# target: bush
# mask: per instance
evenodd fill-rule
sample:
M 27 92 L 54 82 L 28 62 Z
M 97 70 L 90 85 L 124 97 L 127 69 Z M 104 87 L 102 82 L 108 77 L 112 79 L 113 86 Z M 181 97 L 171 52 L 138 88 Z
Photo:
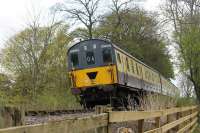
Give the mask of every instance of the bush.
M 178 98 L 177 99 L 177 106 L 179 107 L 186 106 L 190 106 L 198 104 L 196 103 L 196 99 L 192 97 L 180 97 Z

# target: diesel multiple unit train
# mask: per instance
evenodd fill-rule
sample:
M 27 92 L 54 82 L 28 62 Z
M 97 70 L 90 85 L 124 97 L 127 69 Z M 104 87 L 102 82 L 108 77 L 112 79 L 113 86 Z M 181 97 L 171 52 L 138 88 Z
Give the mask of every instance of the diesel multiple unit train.
M 110 42 L 105 40 L 95 39 L 91 39 L 89 40 L 81 41 L 75 44 L 69 48 L 68 53 L 68 67 L 69 75 L 71 80 L 72 88 L 72 93 L 79 97 L 80 103 L 87 107 L 93 107 L 96 105 L 120 103 L 122 101 L 126 105 L 127 98 L 130 98 L 138 104 L 139 104 L 139 97 L 147 93 L 148 92 L 152 93 L 156 93 L 168 96 L 174 96 L 179 93 L 178 89 L 167 79 L 163 77 L 160 73 L 147 65 L 126 52 Z

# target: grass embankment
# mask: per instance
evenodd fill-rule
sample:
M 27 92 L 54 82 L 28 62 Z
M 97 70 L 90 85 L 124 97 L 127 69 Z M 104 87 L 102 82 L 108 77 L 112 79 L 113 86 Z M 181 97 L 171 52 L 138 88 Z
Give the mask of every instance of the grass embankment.
M 195 98 L 191 97 L 179 97 L 178 99 L 177 97 L 176 103 L 178 107 L 188 106 L 197 105 L 197 102 Z
M 198 126 L 196 128 L 193 133 L 200 133 L 200 124 L 198 124 Z
M 65 109 L 69 109 L 80 108 L 80 104 L 79 104 L 74 96 L 69 92 L 63 91 L 65 92 L 59 91 L 46 91 L 46 92 L 42 94 L 37 96 L 34 100 L 35 101 L 30 102 L 31 104 L 26 106 L 26 109 L 31 110 L 54 110 Z
M 19 95 L 10 95 L 6 94 L 1 97 L 0 98 L 0 106 L 3 107 L 17 107 L 24 108 L 24 110 L 44 111 L 43 110 L 49 111 L 54 110 L 67 109 L 80 108 L 80 104 L 77 101 L 74 95 L 71 94 L 70 89 L 56 89 L 52 88 L 54 89 L 46 89 L 46 90 L 39 93 L 35 93 L 34 96 L 24 95 L 25 96 Z

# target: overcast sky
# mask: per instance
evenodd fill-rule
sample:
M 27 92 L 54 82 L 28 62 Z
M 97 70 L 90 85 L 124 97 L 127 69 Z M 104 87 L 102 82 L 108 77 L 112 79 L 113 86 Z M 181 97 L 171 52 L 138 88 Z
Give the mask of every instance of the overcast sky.
M 48 12 L 50 7 L 56 3 L 58 2 L 62 2 L 64 0 L 2 0 L 0 3 L 0 48 L 4 47 L 3 46 L 3 43 L 11 36 L 20 30 L 23 29 L 30 18 L 27 17 L 31 16 L 31 13 L 38 13 L 42 8 L 42 12 Z M 160 5 L 160 0 L 146 0 L 146 2 L 144 4 L 145 9 L 152 10 L 157 10 L 159 3 Z
M 48 11 L 50 7 L 56 3 L 57 2 L 62 1 L 60 0 L 2 0 L 0 3 L 0 47 L 2 47 L 2 45 L 6 39 L 7 39 L 12 35 L 21 29 L 23 29 L 30 18 L 27 17 L 31 16 L 31 13 L 38 13 L 41 8 L 43 12 Z

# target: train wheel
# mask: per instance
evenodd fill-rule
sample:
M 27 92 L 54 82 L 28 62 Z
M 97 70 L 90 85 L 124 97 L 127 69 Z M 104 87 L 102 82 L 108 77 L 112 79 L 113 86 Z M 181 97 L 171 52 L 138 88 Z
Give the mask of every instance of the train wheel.
M 130 110 L 138 110 L 140 106 L 140 104 L 138 96 L 137 96 L 133 94 L 129 94 L 127 98 L 128 108 Z

